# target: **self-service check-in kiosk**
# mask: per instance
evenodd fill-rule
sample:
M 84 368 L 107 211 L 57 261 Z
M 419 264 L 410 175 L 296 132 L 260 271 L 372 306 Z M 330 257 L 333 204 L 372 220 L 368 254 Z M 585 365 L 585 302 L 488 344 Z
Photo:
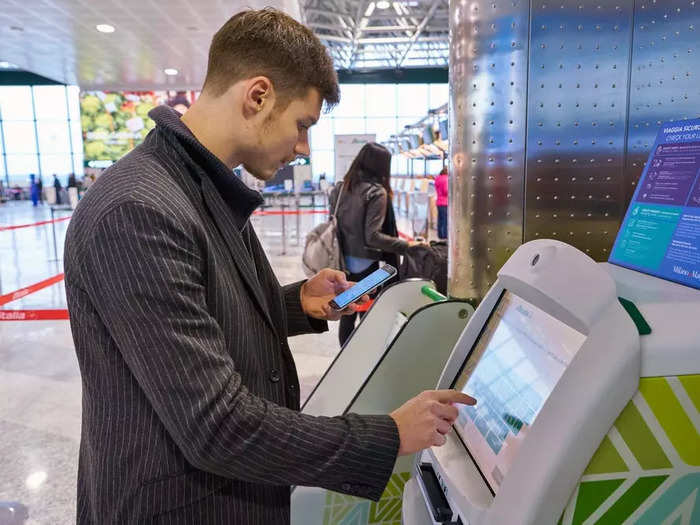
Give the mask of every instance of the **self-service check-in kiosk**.
M 351 412 L 362 414 L 388 414 L 422 391 L 432 388 L 439 376 L 443 366 L 473 311 L 473 307 L 464 301 L 448 300 L 436 291 L 432 282 L 421 279 L 408 279 L 388 287 L 380 294 L 309 397 L 302 408 L 302 413 L 318 416 L 334 416 Z M 313 487 L 295 487 L 291 499 L 291 521 L 293 525 L 345 525 L 394 524 L 401 520 L 401 505 L 403 484 L 411 477 L 412 457 L 404 457 L 397 461 L 388 486 L 378 503 Z
M 459 416 L 444 445 L 422 452 L 404 489 L 403 524 L 559 524 L 700 524 L 700 180 L 700 120 L 663 126 L 620 230 L 608 264 L 598 264 L 573 247 L 557 241 L 539 240 L 522 245 L 502 268 L 497 281 L 468 323 L 443 371 L 438 388 L 456 388 L 477 397 L 476 407 L 459 407 Z

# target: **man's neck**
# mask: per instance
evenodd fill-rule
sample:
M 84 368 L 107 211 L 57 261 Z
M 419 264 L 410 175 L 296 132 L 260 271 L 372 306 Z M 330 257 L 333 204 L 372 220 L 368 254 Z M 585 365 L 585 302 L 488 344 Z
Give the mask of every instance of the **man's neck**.
M 221 119 L 225 117 L 216 104 L 199 98 L 181 118 L 183 122 L 202 145 L 218 158 L 230 169 L 239 165 L 238 155 L 235 149 L 232 135 L 227 133 L 223 132 Z

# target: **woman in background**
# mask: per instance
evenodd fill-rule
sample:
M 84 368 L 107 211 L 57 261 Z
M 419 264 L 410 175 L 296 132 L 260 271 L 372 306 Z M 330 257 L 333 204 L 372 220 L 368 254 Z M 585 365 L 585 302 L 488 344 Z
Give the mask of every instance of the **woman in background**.
M 343 181 L 337 184 L 331 193 L 329 201 L 330 209 L 334 210 L 339 198 L 337 217 L 341 248 L 349 275 L 348 280 L 357 282 L 377 269 L 380 261 L 384 261 L 398 269 L 398 255 L 403 253 L 413 244 L 399 238 L 392 202 L 392 191 L 390 185 L 390 176 L 391 154 L 388 149 L 376 143 L 369 143 L 363 146 L 351 165 Z M 339 338 L 342 347 L 355 328 L 357 314 L 343 316 L 340 321 Z
M 435 180 L 435 187 L 437 195 L 436 204 L 438 212 L 438 224 L 437 226 L 439 239 L 447 239 L 447 225 L 448 203 L 448 172 L 446 167 L 443 168 L 438 176 Z

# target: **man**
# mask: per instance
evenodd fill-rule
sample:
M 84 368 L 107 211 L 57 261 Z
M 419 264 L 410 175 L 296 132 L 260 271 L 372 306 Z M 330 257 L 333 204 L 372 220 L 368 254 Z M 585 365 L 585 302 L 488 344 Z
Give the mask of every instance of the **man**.
M 72 329 L 83 380 L 83 421 L 79 463 L 77 522 L 84 523 L 280 524 L 289 522 L 290 485 L 313 485 L 378 500 L 391 473 L 397 454 L 407 454 L 441 443 L 458 413 L 452 402 L 473 403 L 467 395 L 449 391 L 423 393 L 388 416 L 313 417 L 299 414 L 299 383 L 286 336 L 327 329 L 325 320 L 339 318 L 328 306 L 329 299 L 349 286 L 342 273 L 326 270 L 306 282 L 280 287 L 248 219 L 262 199 L 232 174 L 232 168 L 241 164 L 259 179 L 268 179 L 285 163 L 300 154 L 309 155 L 307 130 L 318 119 L 323 102 L 332 105 L 339 100 L 337 80 L 327 51 L 309 30 L 276 10 L 242 12 L 228 21 L 213 38 L 203 94 L 183 117 L 165 105 L 150 112 L 157 125 L 142 144 L 104 173 L 75 210 L 67 236 L 65 262 L 66 286 Z

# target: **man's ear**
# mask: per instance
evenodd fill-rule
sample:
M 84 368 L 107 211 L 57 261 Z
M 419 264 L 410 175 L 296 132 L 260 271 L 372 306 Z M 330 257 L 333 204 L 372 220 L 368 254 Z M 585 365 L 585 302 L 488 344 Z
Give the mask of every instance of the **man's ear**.
M 258 76 L 250 79 L 246 82 L 244 96 L 244 110 L 247 116 L 251 116 L 256 114 L 269 112 L 274 103 L 275 95 L 271 80 L 267 77 L 263 76 Z

